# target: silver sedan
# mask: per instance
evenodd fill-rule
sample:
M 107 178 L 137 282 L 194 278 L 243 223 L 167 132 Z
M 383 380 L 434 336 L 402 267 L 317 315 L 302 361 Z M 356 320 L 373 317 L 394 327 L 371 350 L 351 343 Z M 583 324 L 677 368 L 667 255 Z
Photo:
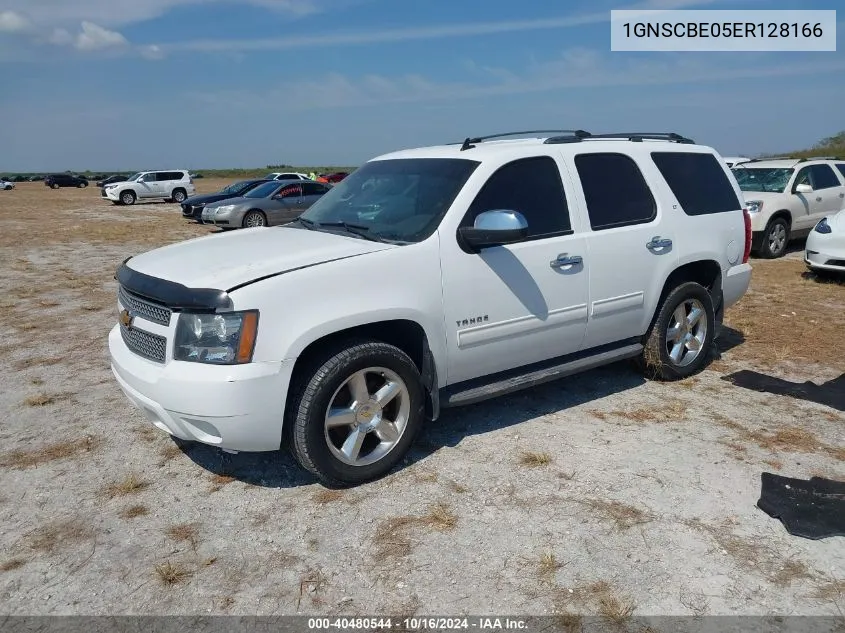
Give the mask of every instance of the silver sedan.
M 201 215 L 202 223 L 215 225 L 225 229 L 258 227 L 286 224 L 297 217 L 330 190 L 330 186 L 311 181 L 272 181 L 258 186 L 242 197 L 223 200 L 206 206 Z

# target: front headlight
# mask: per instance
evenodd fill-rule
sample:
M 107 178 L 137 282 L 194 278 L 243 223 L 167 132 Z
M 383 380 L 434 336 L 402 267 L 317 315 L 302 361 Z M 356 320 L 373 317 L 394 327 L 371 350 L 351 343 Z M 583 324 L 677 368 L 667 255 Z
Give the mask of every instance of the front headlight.
M 224 206 L 220 206 L 215 209 L 215 214 L 219 215 L 231 212 L 234 208 L 234 205 L 222 205 Z
M 211 314 L 181 313 L 177 324 L 174 348 L 174 360 L 224 365 L 250 363 L 252 357 L 257 334 L 258 310 Z
M 755 200 L 750 201 L 746 201 L 746 206 L 750 214 L 758 213 L 762 211 L 763 205 L 763 201 Z
M 815 231 L 821 234 L 828 234 L 832 233 L 832 229 L 828 223 L 827 218 L 823 218 L 818 222 L 814 228 L 814 232 Z

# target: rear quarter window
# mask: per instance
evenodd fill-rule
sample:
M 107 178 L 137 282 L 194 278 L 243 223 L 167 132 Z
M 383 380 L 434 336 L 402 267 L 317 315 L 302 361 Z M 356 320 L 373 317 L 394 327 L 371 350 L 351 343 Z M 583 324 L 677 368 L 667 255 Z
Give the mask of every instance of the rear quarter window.
M 678 152 L 652 152 L 651 157 L 686 214 L 694 216 L 741 210 L 743 206 L 739 200 L 730 181 L 715 155 L 704 153 Z

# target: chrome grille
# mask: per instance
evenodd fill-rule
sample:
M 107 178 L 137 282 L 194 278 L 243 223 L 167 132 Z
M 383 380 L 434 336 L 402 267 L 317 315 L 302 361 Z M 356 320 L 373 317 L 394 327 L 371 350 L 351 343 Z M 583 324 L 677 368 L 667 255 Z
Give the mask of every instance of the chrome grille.
M 164 363 L 166 358 L 166 350 L 167 342 L 165 337 L 154 334 L 135 328 L 130 328 L 120 325 L 120 331 L 124 342 L 128 349 L 139 355 L 155 362 Z
M 121 304 L 125 308 L 136 315 L 140 316 L 152 322 L 165 326 L 169 325 L 172 312 L 169 308 L 153 303 L 131 294 L 121 286 L 118 292 L 118 298 Z

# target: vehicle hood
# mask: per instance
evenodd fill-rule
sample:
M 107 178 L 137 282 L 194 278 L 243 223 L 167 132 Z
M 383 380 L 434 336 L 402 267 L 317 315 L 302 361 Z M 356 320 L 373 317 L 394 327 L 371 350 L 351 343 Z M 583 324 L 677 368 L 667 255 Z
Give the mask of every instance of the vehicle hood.
M 125 185 L 134 185 L 139 184 L 135 181 L 119 181 L 115 182 L 111 182 L 107 184 L 103 185 L 106 187 L 109 187 Z
M 263 198 L 248 198 L 240 196 L 225 199 L 221 199 L 205 206 L 209 208 L 217 206 L 230 205 L 253 204 L 258 204 L 260 205 Z
M 144 274 L 178 283 L 191 288 L 211 288 L 229 291 L 235 287 L 257 279 L 333 261 L 399 247 L 395 245 L 368 241 L 356 237 L 289 227 L 258 227 L 206 236 L 162 247 L 131 258 L 125 263 L 129 268 Z
M 182 203 L 184 204 L 191 205 L 206 204 L 232 198 L 232 194 L 216 193 L 197 195 L 188 198 Z
M 745 201 L 759 200 L 764 202 L 777 198 L 781 197 L 785 195 L 784 193 L 773 192 L 769 192 L 743 191 L 742 193 Z

